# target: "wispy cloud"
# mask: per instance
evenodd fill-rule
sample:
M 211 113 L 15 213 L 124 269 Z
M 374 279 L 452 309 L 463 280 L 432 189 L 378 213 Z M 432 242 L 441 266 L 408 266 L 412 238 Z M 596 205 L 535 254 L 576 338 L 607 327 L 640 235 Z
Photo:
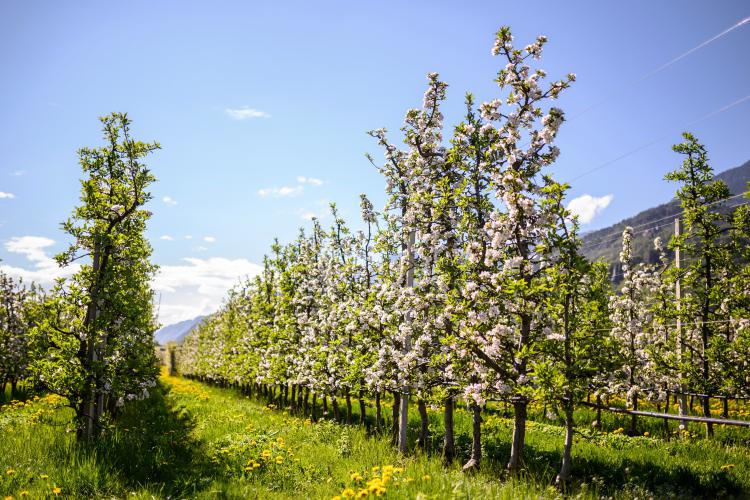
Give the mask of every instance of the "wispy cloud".
M 168 204 L 166 205 L 174 206 L 178 204 L 178 203 L 176 200 L 169 196 L 164 196 L 162 199 L 163 203 Z
M 24 267 L 7 265 L 0 265 L 0 270 L 5 273 L 16 278 L 21 278 L 27 282 L 35 282 L 42 285 L 51 285 L 57 278 L 70 276 L 80 269 L 80 264 L 74 263 L 62 268 L 57 263 L 52 256 L 48 254 L 48 248 L 54 244 L 54 240 L 45 237 L 33 236 L 22 236 L 20 237 L 13 237 L 5 243 L 5 249 L 11 253 L 22 255 L 31 265 L 30 270 Z
M 296 186 L 291 186 L 273 187 L 260 189 L 258 192 L 259 195 L 264 198 L 269 197 L 291 197 L 300 195 L 304 191 L 304 187 L 301 185 Z
M 299 176 L 298 178 L 297 176 L 297 182 L 301 184 L 309 184 L 315 186 L 321 186 L 323 183 L 323 181 L 319 179 L 310 177 Z
M 272 197 L 276 198 L 281 197 L 292 197 L 297 196 L 303 193 L 306 185 L 318 187 L 324 184 L 323 180 L 314 177 L 298 176 L 296 179 L 297 185 L 284 186 L 280 187 L 271 187 L 258 190 L 259 195 L 264 198 L 268 197 Z
M 204 242 L 210 243 L 214 243 L 216 240 L 217 239 L 213 236 L 204 236 L 203 239 Z
M 0 199 L 11 199 L 15 198 L 15 195 L 13 193 L 0 191 Z
M 601 197 L 595 197 L 588 194 L 585 194 L 573 199 L 568 203 L 567 208 L 574 216 L 578 216 L 578 220 L 583 224 L 588 224 L 610 204 L 613 198 L 612 193 Z
M 11 171 L 10 175 L 15 177 L 19 177 L 25 175 L 27 171 L 23 170 L 16 170 L 12 172 Z
M 270 114 L 263 111 L 252 108 L 244 106 L 240 108 L 226 108 L 225 111 L 230 117 L 236 120 L 244 120 L 256 118 L 270 118 Z
M 160 240 L 169 241 L 173 241 L 174 239 L 172 236 L 168 235 L 162 235 L 160 238 Z

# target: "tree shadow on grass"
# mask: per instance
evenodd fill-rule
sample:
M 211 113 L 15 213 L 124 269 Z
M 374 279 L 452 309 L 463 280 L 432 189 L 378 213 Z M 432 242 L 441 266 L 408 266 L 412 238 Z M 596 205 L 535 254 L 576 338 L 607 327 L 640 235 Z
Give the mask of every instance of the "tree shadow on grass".
M 118 471 L 122 485 L 131 490 L 145 489 L 150 492 L 173 498 L 187 497 L 206 488 L 221 475 L 209 460 L 202 443 L 193 437 L 192 432 L 196 424 L 195 418 L 187 409 L 177 406 L 166 395 L 168 388 L 159 385 L 148 399 L 134 404 L 119 417 L 113 430 L 106 432 L 95 446 L 98 461 L 103 468 Z

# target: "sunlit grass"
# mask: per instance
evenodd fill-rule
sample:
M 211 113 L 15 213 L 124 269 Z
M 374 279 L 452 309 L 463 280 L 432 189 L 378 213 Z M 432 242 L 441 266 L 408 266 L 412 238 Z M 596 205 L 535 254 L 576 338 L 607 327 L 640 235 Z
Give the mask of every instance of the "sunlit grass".
M 345 426 L 328 420 L 316 422 L 246 397 L 238 391 L 214 387 L 179 377 L 162 377 L 162 387 L 149 400 L 135 403 L 106 431 L 100 443 L 91 447 L 77 445 L 70 424 L 72 413 L 54 396 L 31 398 L 26 402 L 4 405 L 0 411 L 0 498 L 53 498 L 57 496 L 73 498 L 344 498 L 348 496 L 402 498 L 556 498 L 560 494 L 551 486 L 559 463 L 563 434 L 561 426 L 543 420 L 544 408 L 534 408 L 536 421 L 529 423 L 525 469 L 519 478 L 510 479 L 503 474 L 503 465 L 508 455 L 512 421 L 501 405 L 486 414 L 483 426 L 485 460 L 479 473 L 468 476 L 460 471 L 461 460 L 469 455 L 470 414 L 461 408 L 456 412 L 457 442 L 460 460 L 446 467 L 438 451 L 443 434 L 440 411 L 430 412 L 431 452 L 400 457 L 387 438 L 358 426 Z M 697 437 L 663 440 L 663 422 L 642 419 L 641 437 L 629 437 L 616 430 L 627 425 L 627 418 L 605 414 L 603 432 L 595 431 L 586 423 L 594 418 L 592 412 L 580 411 L 581 434 L 576 438 L 573 495 L 581 498 L 610 497 L 741 497 L 750 495 L 750 432 L 717 428 L 717 441 L 700 440 L 700 427 L 691 430 Z M 419 424 L 413 411 L 410 438 L 415 439 Z

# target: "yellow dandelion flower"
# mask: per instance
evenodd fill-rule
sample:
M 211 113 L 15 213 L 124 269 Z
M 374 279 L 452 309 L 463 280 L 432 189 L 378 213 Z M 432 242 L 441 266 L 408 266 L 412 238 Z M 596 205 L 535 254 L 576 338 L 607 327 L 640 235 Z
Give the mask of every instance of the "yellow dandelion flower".
M 342 491 L 341 496 L 344 498 L 350 498 L 355 496 L 355 494 L 356 494 L 354 490 L 350 488 L 346 488 Z
M 14 497 L 12 496 L 8 496 L 4 497 L 4 500 L 14 500 Z
M 729 470 L 735 467 L 735 465 L 733 464 L 724 464 L 726 465 L 722 465 L 720 469 L 723 471 Z
M 17 472 L 14 469 L 10 468 L 6 470 L 6 475 L 11 476 L 15 474 Z
M 369 491 L 366 489 L 362 489 L 357 492 L 356 498 L 363 498 L 368 496 L 369 495 Z
M 426 474 L 421 478 L 426 481 L 426 480 L 430 480 L 431 478 L 431 476 L 427 474 Z
M 275 462 L 278 464 L 282 464 L 284 461 L 284 457 L 280 455 L 276 457 Z
M 337 495 L 337 496 L 332 497 L 332 500 L 342 500 L 342 497 Z
M 353 481 L 357 482 L 362 480 L 363 478 L 360 473 L 354 472 L 350 474 L 350 479 Z
M 59 495 L 61 492 L 61 488 L 57 487 L 54 487 L 52 490 L 52 491 L 55 495 Z
M 649 437 L 650 435 L 651 434 L 647 431 L 643 433 L 644 437 Z

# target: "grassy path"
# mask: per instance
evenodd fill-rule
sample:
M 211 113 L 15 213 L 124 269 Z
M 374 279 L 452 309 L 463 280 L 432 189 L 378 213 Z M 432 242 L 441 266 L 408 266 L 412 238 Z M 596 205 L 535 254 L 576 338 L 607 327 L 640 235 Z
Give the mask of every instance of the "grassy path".
M 439 456 L 416 455 L 402 460 L 384 437 L 368 436 L 364 429 L 327 422 L 312 423 L 249 399 L 232 390 L 212 387 L 181 378 L 162 377 L 163 387 L 146 400 L 133 405 L 106 433 L 98 445 L 86 448 L 75 443 L 74 433 L 66 432 L 71 415 L 58 398 L 47 397 L 0 407 L 0 497 L 57 498 L 329 498 L 350 496 L 399 498 L 555 498 L 559 494 L 549 486 L 558 465 L 562 431 L 558 426 L 530 423 L 525 476 L 515 480 L 500 479 L 510 437 L 510 420 L 497 414 L 485 417 L 485 464 L 478 474 L 468 477 L 461 473 L 459 465 L 444 467 Z M 666 441 L 649 437 L 628 438 L 618 433 L 594 434 L 586 431 L 574 448 L 576 484 L 574 494 L 577 498 L 614 497 L 750 498 L 750 448 L 740 435 L 735 446 L 690 439 Z M 460 454 L 468 454 L 469 414 L 460 410 L 456 415 Z M 439 412 L 433 413 L 430 425 L 436 448 L 441 436 Z

